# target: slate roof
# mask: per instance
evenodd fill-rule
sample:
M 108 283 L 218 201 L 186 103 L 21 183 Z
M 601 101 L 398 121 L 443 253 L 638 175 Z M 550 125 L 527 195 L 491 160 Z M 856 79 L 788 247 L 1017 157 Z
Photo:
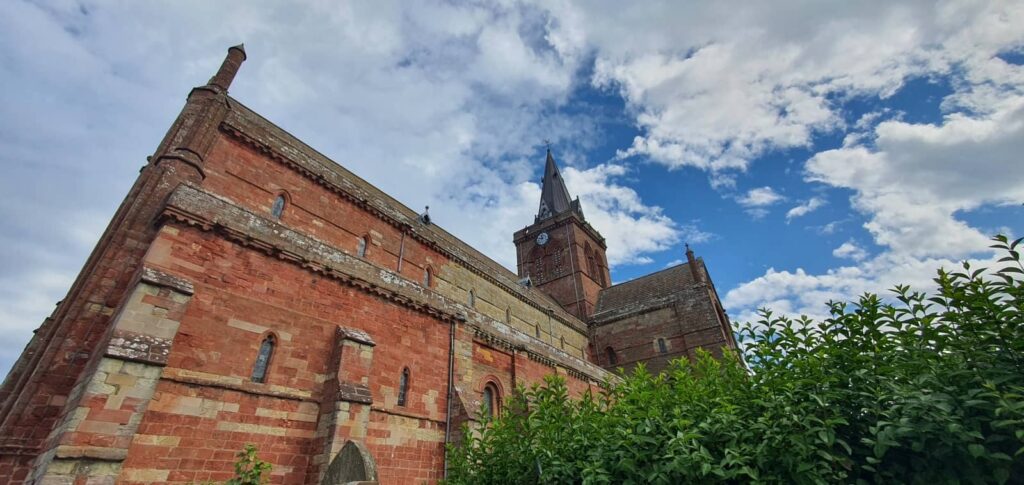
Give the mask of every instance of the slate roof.
M 653 307 L 659 304 L 671 301 L 690 290 L 695 283 L 688 262 L 606 288 L 600 292 L 598 301 L 592 316 L 592 320 L 598 320 L 615 315 L 624 314 L 640 309 Z M 703 260 L 696 259 L 699 271 L 703 271 Z

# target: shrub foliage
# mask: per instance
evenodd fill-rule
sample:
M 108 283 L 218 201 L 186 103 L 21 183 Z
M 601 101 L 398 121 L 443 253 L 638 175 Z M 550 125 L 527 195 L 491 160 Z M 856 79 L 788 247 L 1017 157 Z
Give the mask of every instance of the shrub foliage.
M 501 416 L 469 434 L 462 446 L 449 448 L 449 483 L 680 483 L 705 482 L 828 483 L 1002 483 L 1024 479 L 1024 272 L 1015 242 L 997 235 L 994 247 L 1004 254 L 999 269 L 976 269 L 965 263 L 961 272 L 938 271 L 936 295 L 929 295 L 898 285 L 891 304 L 867 293 L 855 304 L 829 302 L 831 317 L 822 322 L 781 317 L 762 309 L 759 322 L 741 327 L 742 359 L 733 353 L 718 361 L 704 354 L 693 363 L 679 359 L 663 374 L 653 375 L 640 368 L 596 394 L 570 399 L 563 381 L 555 377 L 511 397 Z

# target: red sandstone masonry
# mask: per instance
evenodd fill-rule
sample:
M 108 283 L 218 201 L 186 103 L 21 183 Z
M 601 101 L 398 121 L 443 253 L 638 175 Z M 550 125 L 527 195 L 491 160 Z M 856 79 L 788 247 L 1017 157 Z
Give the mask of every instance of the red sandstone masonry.
M 101 346 L 101 340 L 108 330 L 110 319 L 125 297 L 132 277 L 138 271 L 140 259 L 156 231 L 151 222 L 161 208 L 166 195 L 183 181 L 199 182 L 203 176 L 203 158 L 209 146 L 210 136 L 226 112 L 224 87 L 206 86 L 193 90 L 182 112 L 114 216 L 64 300 L 39 330 L 0 389 L 0 480 L 18 484 L 27 474 L 25 457 L 53 451 L 44 449 L 44 440 L 56 423 L 79 405 L 68 396 L 75 383 L 91 378 L 82 372 Z M 2 475 L 6 464 L 13 464 L 8 475 Z M 222 75 L 222 82 L 230 79 Z
M 607 282 L 603 240 L 588 224 L 570 221 L 562 263 L 575 273 L 547 286 L 548 294 L 517 284 L 516 276 L 436 226 L 418 223 L 416 214 L 225 95 L 225 91 L 246 54 L 236 46 L 209 85 L 196 89 L 116 215 L 64 302 L 42 326 L 0 390 L 0 483 L 21 483 L 31 473 L 41 481 L 108 483 L 185 483 L 229 479 L 236 452 L 249 442 L 258 446 L 260 457 L 274 465 L 271 483 L 316 483 L 343 443 L 357 441 L 375 458 L 381 483 L 433 482 L 442 477 L 447 424 L 457 442 L 459 424 L 476 424 L 484 385 L 495 384 L 502 399 L 553 374 L 564 376 L 574 397 L 591 390 L 609 376 L 576 348 L 559 349 L 562 335 L 582 339 L 588 325 L 565 310 L 590 315 L 598 298 L 601 278 L 588 270 L 584 249 L 589 242 Z M 689 323 L 668 339 L 675 355 L 689 355 L 693 346 L 722 346 L 722 315 L 709 279 L 701 294 L 675 309 Z M 593 339 L 636 338 L 629 346 L 630 359 L 658 361 L 664 357 L 647 355 L 643 337 L 620 334 L 635 327 L 649 333 L 671 323 L 658 307 L 601 320 Z M 252 382 L 252 372 L 262 341 L 272 335 L 276 344 L 264 383 Z M 528 334 L 504 324 L 504 302 L 521 303 L 531 315 L 511 314 L 511 320 Z M 476 308 L 450 291 L 480 285 Z M 406 404 L 397 405 L 402 369 L 411 370 Z M 288 202 L 281 220 L 274 220 L 268 209 L 279 195 Z M 427 289 L 420 284 L 427 265 L 438 281 Z M 369 241 L 365 257 L 354 256 L 361 236 Z M 548 344 L 533 337 L 534 326 L 544 326 Z M 449 331 L 454 333 L 454 363 L 449 370 Z M 452 403 L 448 403 L 448 370 L 452 371 Z M 644 319 L 655 326 L 629 327 Z M 551 295 L 568 307 L 552 305 Z

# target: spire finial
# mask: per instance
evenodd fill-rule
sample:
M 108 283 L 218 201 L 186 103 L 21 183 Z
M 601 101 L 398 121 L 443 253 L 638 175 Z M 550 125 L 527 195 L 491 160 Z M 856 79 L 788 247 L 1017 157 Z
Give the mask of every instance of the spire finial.
M 543 141 L 544 144 L 548 153 L 550 154 L 551 150 L 551 142 L 549 139 L 545 138 Z
M 209 80 L 208 85 L 217 87 L 226 92 L 230 86 L 241 64 L 246 60 L 247 56 L 244 48 L 244 44 L 240 44 L 235 46 L 230 47 L 226 56 L 216 74 Z

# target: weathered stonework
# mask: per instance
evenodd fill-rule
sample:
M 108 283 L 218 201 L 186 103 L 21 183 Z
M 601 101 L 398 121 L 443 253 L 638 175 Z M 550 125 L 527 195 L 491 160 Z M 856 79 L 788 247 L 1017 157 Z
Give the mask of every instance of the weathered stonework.
M 151 268 L 142 268 L 137 284 L 113 321 L 105 352 L 96 358 L 87 375 L 70 393 L 66 413 L 46 441 L 47 451 L 39 456 L 30 479 L 43 483 L 70 483 L 84 480 L 90 483 L 113 483 L 118 475 L 130 444 L 154 393 L 182 317 L 191 297 L 191 285 L 185 281 Z
M 602 237 L 583 218 L 579 201 L 564 202 L 573 212 L 540 219 L 516 235 L 516 246 L 529 252 L 538 230 L 552 231 L 551 271 L 537 277 L 539 285 L 522 284 L 521 278 L 332 161 L 226 94 L 246 54 L 238 45 L 207 85 L 196 87 L 108 227 L 67 296 L 36 333 L 0 389 L 0 483 L 190 483 L 229 480 L 237 452 L 251 442 L 273 467 L 270 483 L 306 484 L 331 483 L 357 463 L 374 465 L 353 479 L 389 483 L 435 482 L 445 475 L 445 442 L 459 442 L 461 425 L 477 426 L 485 388 L 494 391 L 497 410 L 520 387 L 541 382 L 548 375 L 563 376 L 574 395 L 592 391 L 613 378 L 595 345 L 628 345 L 633 361 L 665 361 L 650 337 L 674 324 L 680 329 L 665 345 L 671 356 L 690 356 L 697 345 L 714 350 L 732 343 L 722 336 L 725 319 L 709 279 L 681 286 L 653 299 L 622 301 L 619 285 L 610 287 Z M 278 199 L 285 203 L 280 214 L 270 212 Z

